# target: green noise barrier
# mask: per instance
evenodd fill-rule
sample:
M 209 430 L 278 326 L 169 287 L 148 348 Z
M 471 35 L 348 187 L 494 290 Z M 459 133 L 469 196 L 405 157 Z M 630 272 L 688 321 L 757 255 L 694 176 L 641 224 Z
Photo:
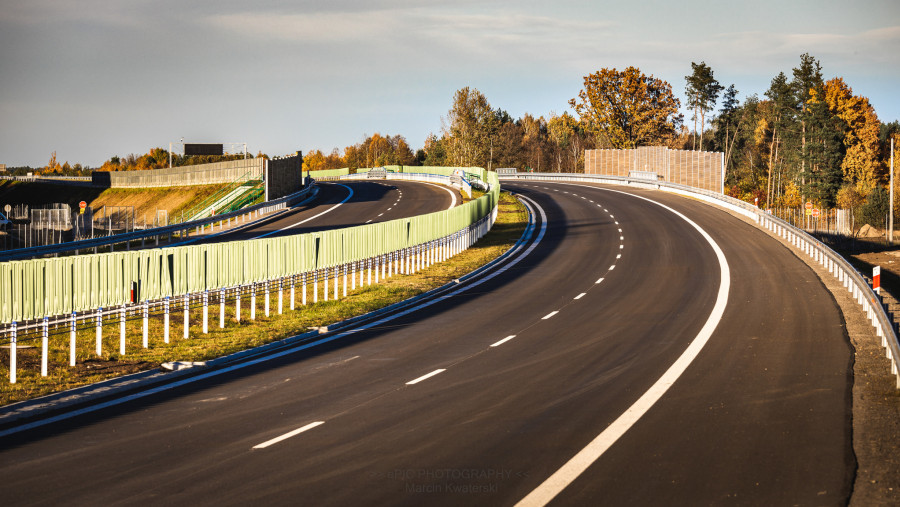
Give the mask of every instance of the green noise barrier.
M 67 257 L 0 262 L 0 324 L 8 324 L 139 302 L 227 288 L 306 273 L 368 259 L 445 238 L 470 226 L 493 212 L 499 200 L 499 181 L 495 173 L 467 167 L 465 172 L 483 175 L 492 189 L 482 197 L 451 209 L 414 217 L 341 229 L 281 237 Z M 410 168 L 408 172 L 424 172 L 421 167 Z

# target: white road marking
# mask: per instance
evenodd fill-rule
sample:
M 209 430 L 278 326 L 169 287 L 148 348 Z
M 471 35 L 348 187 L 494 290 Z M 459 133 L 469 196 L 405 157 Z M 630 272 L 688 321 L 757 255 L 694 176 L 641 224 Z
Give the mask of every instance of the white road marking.
M 620 236 L 620 240 L 624 240 L 624 236 Z
M 446 369 L 438 369 L 427 374 L 406 383 L 408 385 L 412 385 L 420 382 L 446 371 Z
M 349 191 L 349 195 L 342 201 L 322 212 L 318 214 L 278 230 L 272 231 L 253 238 L 254 239 L 263 238 L 300 225 L 323 215 L 336 209 L 349 200 L 354 194 L 351 188 L 342 184 L 337 185 L 345 188 Z
M 504 273 L 525 258 L 540 244 L 546 233 L 547 227 L 547 219 L 545 211 L 534 201 L 524 196 L 520 196 L 528 209 L 536 209 L 541 218 L 541 225 L 537 236 L 528 247 L 514 247 L 513 252 L 524 251 L 512 257 L 509 263 L 487 275 L 449 293 L 349 330 L 337 333 L 318 340 L 301 344 L 267 355 L 168 383 L 131 394 L 53 416 L 0 431 L 0 437 L 28 430 L 121 404 L 173 389 L 199 381 L 263 363 L 301 351 L 310 349 L 372 328 L 440 303 L 459 294 L 470 290 Z
M 574 298 L 575 300 L 579 300 L 580 299 L 586 295 L 586 293 L 581 293 L 575 297 Z
M 597 460 L 653 406 L 679 378 L 697 356 L 708 341 L 724 314 L 730 289 L 730 270 L 723 252 L 709 234 L 693 221 L 681 213 L 657 201 L 615 190 L 608 190 L 642 199 L 658 205 L 670 211 L 686 221 L 699 232 L 712 248 L 718 260 L 720 269 L 720 284 L 715 304 L 707 320 L 698 334 L 683 353 L 670 367 L 639 399 L 593 440 L 539 486 L 516 504 L 518 506 L 543 506 L 547 504 Z
M 610 270 L 614 270 L 616 266 L 615 265 L 611 265 L 609 269 Z
M 306 425 L 280 436 L 257 445 L 252 448 L 254 449 L 262 449 L 292 437 L 316 427 L 324 423 L 324 421 L 318 421 Z
M 497 347 L 510 340 L 514 338 L 515 338 L 516 335 L 511 335 L 491 345 L 491 347 Z
M 621 258 L 621 254 L 618 254 L 616 258 L 616 259 L 620 259 Z
M 602 277 L 598 279 L 595 283 L 596 284 L 598 284 L 602 282 L 605 278 Z
M 552 311 L 552 312 L 546 315 L 542 318 L 542 320 L 546 320 L 553 317 L 554 316 L 560 312 L 556 311 Z

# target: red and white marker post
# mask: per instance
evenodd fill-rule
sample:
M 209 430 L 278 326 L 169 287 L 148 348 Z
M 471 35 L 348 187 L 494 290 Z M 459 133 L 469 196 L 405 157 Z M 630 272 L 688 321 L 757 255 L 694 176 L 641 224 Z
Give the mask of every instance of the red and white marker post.
M 880 266 L 873 267 L 873 272 L 872 283 L 873 289 L 876 293 L 876 294 L 880 295 L 880 273 L 881 271 Z

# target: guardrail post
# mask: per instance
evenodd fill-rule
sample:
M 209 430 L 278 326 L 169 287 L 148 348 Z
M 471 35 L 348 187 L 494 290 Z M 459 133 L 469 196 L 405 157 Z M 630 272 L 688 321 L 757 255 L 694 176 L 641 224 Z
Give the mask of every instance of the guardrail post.
M 308 272 L 302 272 L 302 284 L 301 303 L 304 307 L 307 303 L 307 280 Z
M 264 294 L 265 298 L 264 305 L 264 314 L 267 319 L 270 315 L 270 280 L 266 280 L 264 283 Z
M 380 261 L 380 256 L 375 255 L 373 259 L 375 275 L 375 283 L 378 284 L 379 282 L 379 277 L 380 271 L 379 267 Z
M 202 326 L 202 330 L 203 334 L 208 334 L 208 310 L 209 292 L 208 290 L 204 290 L 202 298 L 203 310 Z
M 347 287 L 348 283 L 348 273 L 349 267 L 347 263 L 346 263 L 342 265 L 343 275 L 343 297 L 346 298 L 348 289 Z
M 372 261 L 373 261 L 371 257 L 370 257 L 366 259 L 367 275 L 367 285 L 371 286 L 372 282 Z
M 170 323 L 170 297 L 166 295 L 164 302 L 164 324 L 163 328 L 164 336 L 164 343 L 169 344 Z
M 325 267 L 323 275 L 323 285 L 324 283 L 323 292 L 323 300 L 328 302 L 329 298 L 329 267 Z
M 143 304 L 143 309 L 142 344 L 143 348 L 146 349 L 149 347 L 149 303 L 146 298 Z
M 226 293 L 225 289 L 219 289 L 220 303 L 220 312 L 219 325 L 220 329 L 225 327 L 225 305 Z
M 296 275 L 293 273 L 290 277 L 290 310 L 294 311 L 295 307 L 295 279 Z
M 358 260 L 355 260 L 351 262 L 350 268 L 351 290 L 355 291 L 356 287 L 356 276 Z
M 251 287 L 250 302 L 250 319 L 255 321 L 256 301 L 256 283 L 254 282 L 249 286 Z
M 313 302 L 314 304 L 318 302 L 318 278 L 319 270 L 314 270 L 313 273 Z
M 10 333 L 10 383 L 14 385 L 17 381 L 17 370 L 16 372 L 17 364 L 17 324 L 14 320 L 11 324 Z
M 76 312 L 73 311 L 71 314 L 70 329 L 70 344 L 69 362 L 70 366 L 75 366 L 76 356 L 76 329 L 77 323 L 76 316 Z
M 102 307 L 98 307 L 96 314 L 96 353 L 98 357 L 102 357 Z
M 48 317 L 44 316 L 42 324 L 42 342 L 41 365 L 41 376 L 45 378 L 48 374 L 48 355 L 49 341 L 48 337 L 49 331 L 49 324 Z
M 334 299 L 336 302 L 339 298 L 339 267 L 334 265 L 333 270 L 334 278 L 333 282 L 334 294 Z
M 278 313 L 280 316 L 283 312 L 283 277 L 280 277 L 278 285 Z
M 235 301 L 236 307 L 235 314 L 236 322 L 240 323 L 241 317 L 241 297 L 243 286 L 239 285 L 236 289 L 236 303 Z
M 190 294 L 185 294 L 183 299 L 184 317 L 183 334 L 183 338 L 185 339 L 189 338 L 189 320 L 190 298 Z

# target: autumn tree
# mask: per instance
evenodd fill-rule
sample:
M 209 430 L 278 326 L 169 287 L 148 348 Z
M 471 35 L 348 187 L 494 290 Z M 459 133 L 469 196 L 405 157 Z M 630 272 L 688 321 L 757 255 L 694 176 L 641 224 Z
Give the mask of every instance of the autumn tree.
M 699 145 L 701 150 L 703 145 L 703 134 L 705 126 L 706 113 L 714 107 L 723 88 L 715 78 L 712 69 L 703 62 L 699 64 L 692 62 L 692 74 L 685 77 L 687 84 L 686 88 L 687 106 L 693 110 L 695 149 L 696 145 L 697 120 L 699 115 L 700 123 L 700 140 Z
M 840 78 L 833 78 L 824 85 L 824 101 L 831 112 L 843 121 L 844 127 L 843 143 L 847 149 L 841 166 L 846 177 L 853 183 L 861 183 L 864 187 L 871 188 L 884 179 L 884 168 L 880 158 L 880 140 L 881 124 L 867 98 L 854 96 L 850 87 Z
M 634 148 L 645 145 L 666 143 L 673 138 L 683 122 L 683 117 L 679 112 L 680 102 L 674 97 L 670 85 L 665 81 L 643 74 L 638 68 L 631 66 L 622 71 L 606 68 L 584 77 L 584 88 L 580 91 L 577 99 L 571 99 L 568 104 L 575 110 L 586 129 L 598 138 L 604 138 L 614 148 Z

